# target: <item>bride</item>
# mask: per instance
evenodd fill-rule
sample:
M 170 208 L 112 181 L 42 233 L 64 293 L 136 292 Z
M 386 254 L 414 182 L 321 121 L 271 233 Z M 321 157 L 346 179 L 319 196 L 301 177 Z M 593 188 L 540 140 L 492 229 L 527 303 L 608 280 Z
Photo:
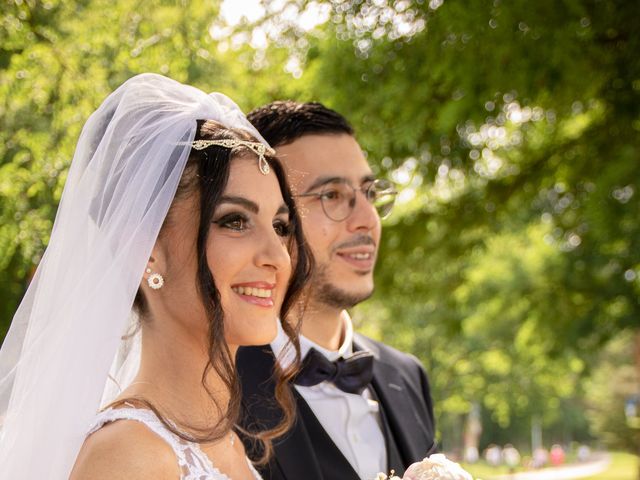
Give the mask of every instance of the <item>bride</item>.
M 0 479 L 259 479 L 233 429 L 240 412 L 240 393 L 234 363 L 237 346 L 267 344 L 275 337 L 277 317 L 286 315 L 309 275 L 311 260 L 303 241 L 298 218 L 281 165 L 266 144 L 233 102 L 221 94 L 209 94 L 158 75 L 146 74 L 133 77 L 112 93 L 89 119 L 79 140 L 47 250 L 16 314 L 0 354 Z M 276 429 L 256 434 L 267 456 L 271 439 L 282 434 L 291 423 L 293 403 L 286 385 L 293 372 L 280 372 L 278 398 L 286 415 Z M 295 329 L 282 322 L 295 345 Z

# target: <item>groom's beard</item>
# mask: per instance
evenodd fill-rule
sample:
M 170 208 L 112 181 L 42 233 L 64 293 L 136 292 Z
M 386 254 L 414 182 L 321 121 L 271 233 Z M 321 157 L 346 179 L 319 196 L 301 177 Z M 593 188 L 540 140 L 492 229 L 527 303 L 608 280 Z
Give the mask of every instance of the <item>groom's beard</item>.
M 317 264 L 315 273 L 312 280 L 313 288 L 313 293 L 312 297 L 314 301 L 332 307 L 339 309 L 348 309 L 369 298 L 373 293 L 373 289 L 362 292 L 350 292 L 340 288 L 330 283 L 327 273 L 328 267 L 326 264 Z

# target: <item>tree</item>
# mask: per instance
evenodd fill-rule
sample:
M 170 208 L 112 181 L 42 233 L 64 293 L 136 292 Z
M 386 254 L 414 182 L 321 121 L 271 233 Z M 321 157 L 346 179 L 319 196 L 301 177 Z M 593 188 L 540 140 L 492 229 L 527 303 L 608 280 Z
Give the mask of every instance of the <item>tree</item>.
M 217 9 L 206 2 L 170 4 L 160 1 L 142 3 L 96 1 L 4 2 L 0 30 L 3 40 L 0 52 L 0 116 L 3 127 L 0 136 L 0 335 L 2 339 L 32 273 L 44 250 L 80 129 L 90 114 L 114 88 L 136 73 L 150 71 L 166 74 L 185 82 L 206 87 L 213 77 L 219 89 L 232 88 L 232 79 L 225 75 L 206 27 Z
M 387 224 L 377 272 L 377 297 L 360 312 L 366 329 L 420 355 L 433 374 L 441 410 L 465 412 L 476 395 L 489 395 L 494 380 L 506 386 L 491 406 L 498 418 L 512 418 L 522 391 L 508 374 L 494 376 L 493 363 L 526 379 L 531 365 L 546 364 L 532 384 L 544 399 L 557 401 L 580 393 L 575 374 L 588 375 L 594 352 L 619 332 L 637 328 L 640 311 L 639 205 L 640 170 L 640 83 L 639 42 L 634 22 L 640 12 L 640 4 L 628 1 L 509 2 L 375 1 L 338 0 L 322 3 L 330 6 L 329 20 L 311 35 L 294 27 L 283 32 L 289 39 L 270 46 L 267 53 L 289 45 L 291 55 L 303 63 L 302 81 L 323 102 L 348 115 L 376 170 L 394 176 L 404 189 L 399 207 Z M 314 2 L 291 0 L 253 24 L 239 26 L 247 32 L 274 24 L 280 12 L 309 9 Z M 554 383 L 576 389 L 569 393 L 544 389 L 545 375 Z M 553 416 L 561 410 L 547 404 L 543 410 Z M 501 361 L 482 361 L 492 355 Z
M 621 332 L 637 329 L 640 306 L 639 156 L 640 148 L 640 39 L 634 22 L 640 12 L 639 2 L 584 0 L 526 2 L 345 0 L 264 2 L 264 17 L 229 28 L 215 19 L 219 5 L 196 1 L 176 5 L 154 0 L 140 4 L 85 0 L 77 1 L 5 3 L 0 24 L 3 40 L 0 52 L 0 115 L 4 127 L 0 133 L 0 306 L 0 331 L 4 330 L 46 242 L 80 125 L 110 91 L 134 73 L 153 70 L 206 89 L 222 90 L 247 109 L 274 99 L 319 100 L 349 116 L 376 172 L 393 177 L 403 190 L 393 216 L 387 222 L 376 275 L 377 293 L 371 301 L 354 312 L 362 328 L 420 356 L 431 373 L 439 414 L 462 415 L 478 400 L 498 425 L 510 425 L 540 413 L 549 427 L 561 420 L 567 404 L 583 396 L 579 376 L 589 376 L 598 349 Z M 316 28 L 303 28 L 291 12 L 316 17 Z
M 586 382 L 586 392 L 587 412 L 594 435 L 607 447 L 637 453 L 640 442 L 640 430 L 637 425 L 632 425 L 625 414 L 625 403 L 637 396 L 640 389 L 640 379 L 634 364 L 630 359 L 633 355 L 634 343 L 633 335 L 627 332 L 613 339 L 601 353 L 598 366 L 594 370 L 593 374 Z

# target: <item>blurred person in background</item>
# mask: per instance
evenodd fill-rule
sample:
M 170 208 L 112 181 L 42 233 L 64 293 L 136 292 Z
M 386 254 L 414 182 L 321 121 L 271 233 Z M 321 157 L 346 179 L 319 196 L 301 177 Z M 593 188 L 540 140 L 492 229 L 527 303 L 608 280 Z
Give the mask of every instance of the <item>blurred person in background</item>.
M 552 465 L 557 466 L 562 465 L 565 460 L 565 452 L 562 446 L 558 444 L 554 444 L 550 450 L 550 461 Z
M 534 450 L 533 455 L 533 460 L 532 458 L 534 468 L 542 468 L 548 463 L 549 459 L 549 453 L 545 447 L 539 447 Z
M 519 451 L 511 444 L 506 444 L 502 450 L 503 463 L 509 467 L 510 472 L 513 472 L 520 465 L 521 457 Z
M 485 450 L 484 456 L 488 464 L 495 467 L 500 465 L 502 462 L 502 450 L 499 445 L 494 444 L 490 444 Z

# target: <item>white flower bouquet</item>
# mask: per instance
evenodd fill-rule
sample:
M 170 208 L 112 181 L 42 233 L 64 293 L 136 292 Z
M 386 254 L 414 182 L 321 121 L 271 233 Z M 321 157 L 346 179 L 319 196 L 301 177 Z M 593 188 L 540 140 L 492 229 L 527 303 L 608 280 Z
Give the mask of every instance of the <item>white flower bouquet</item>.
M 379 473 L 375 480 L 473 480 L 473 477 L 458 464 L 448 459 L 442 454 L 434 454 L 418 462 L 414 463 L 409 466 L 402 478 L 393 475 L 389 477 L 383 473 Z

